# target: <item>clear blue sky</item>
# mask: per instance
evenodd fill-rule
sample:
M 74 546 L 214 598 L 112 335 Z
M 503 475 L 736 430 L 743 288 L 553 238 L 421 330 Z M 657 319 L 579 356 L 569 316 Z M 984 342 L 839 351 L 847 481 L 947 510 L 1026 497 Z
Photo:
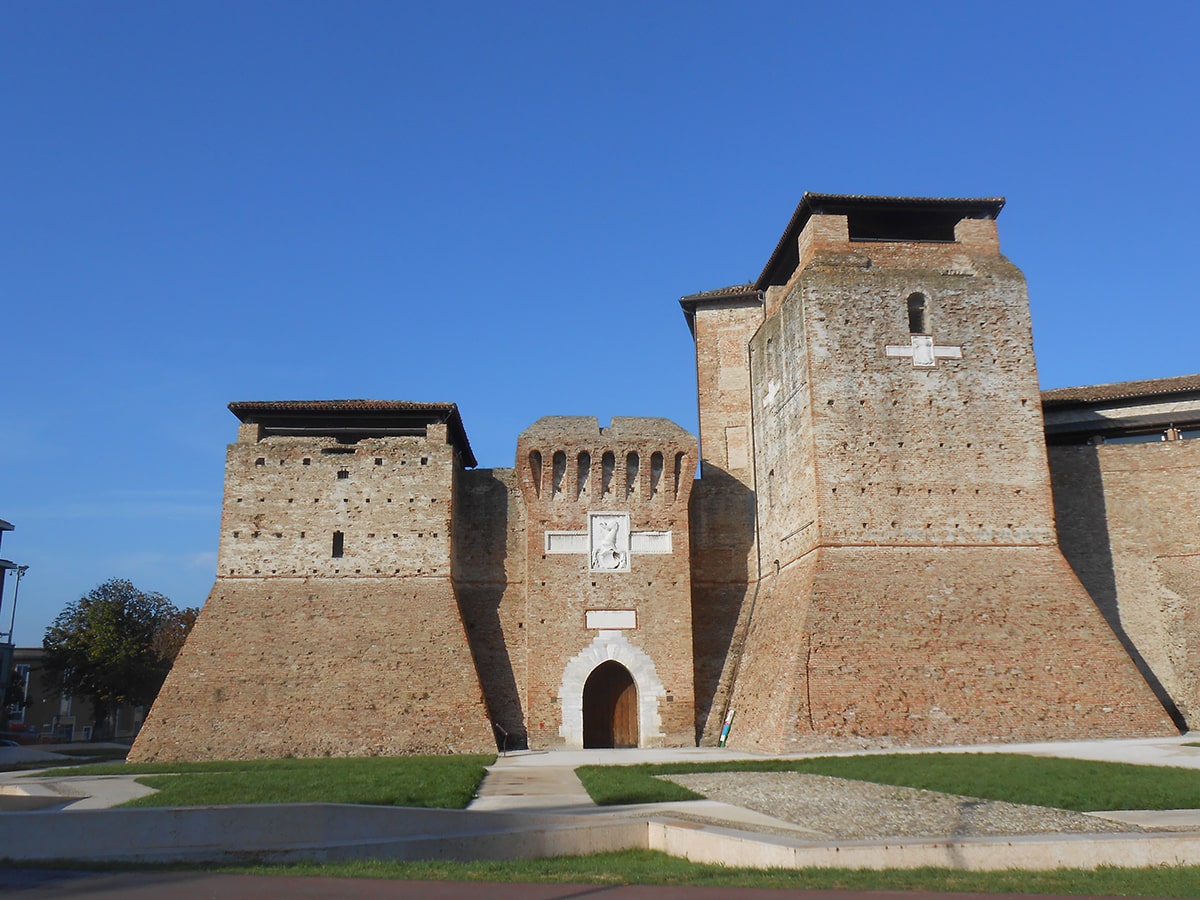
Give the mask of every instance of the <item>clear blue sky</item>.
M 692 347 L 678 297 L 756 278 L 803 192 L 1008 197 L 1000 222 L 1002 248 L 1029 278 L 1040 372 L 1044 388 L 1200 372 L 1200 313 L 1193 273 L 1200 241 L 1200 3 L 822 3 L 617 3 L 183 2 L 7 2 L 0 9 L 0 325 L 3 329 L 0 517 L 14 523 L 0 554 L 31 567 L 21 587 L 16 642 L 35 645 L 61 607 L 106 579 L 123 576 L 184 606 L 202 604 L 214 576 L 225 446 L 236 434 L 228 401 L 365 397 L 458 402 L 482 466 L 511 466 L 517 434 L 541 415 L 662 415 L 696 430 Z M 0 625 L 7 629 L 11 580 Z

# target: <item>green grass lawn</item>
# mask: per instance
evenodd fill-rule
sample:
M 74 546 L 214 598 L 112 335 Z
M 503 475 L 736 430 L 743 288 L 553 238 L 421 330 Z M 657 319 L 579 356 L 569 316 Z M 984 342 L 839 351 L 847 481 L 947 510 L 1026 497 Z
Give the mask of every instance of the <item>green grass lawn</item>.
M 319 802 L 447 808 L 463 808 L 471 801 L 494 755 L 296 759 L 82 766 L 60 769 L 48 774 L 79 775 L 144 774 L 137 782 L 156 789 L 158 793 L 126 803 L 125 807 L 144 807 Z
M 655 775 L 706 772 L 804 772 L 974 797 L 1081 811 L 1132 809 L 1200 808 L 1200 770 L 1083 761 L 1001 753 L 993 754 L 898 754 L 816 758 L 801 760 L 763 760 L 684 764 L 651 764 L 632 766 L 583 766 L 576 771 L 595 803 L 606 805 L 696 799 L 698 795 L 679 786 L 656 779 Z
M 539 860 L 458 863 L 371 861 L 255 866 L 204 866 L 206 871 L 337 877 L 560 883 L 697 885 L 832 890 L 918 890 L 1034 894 L 1181 897 L 1200 897 L 1200 867 L 1083 870 L 974 872 L 934 869 L 870 871 L 844 870 L 756 870 L 697 864 L 651 851 L 624 852 Z M 697 796 L 653 777 L 666 772 L 749 771 L 800 771 L 1071 809 L 1200 807 L 1200 771 L 1097 763 L 1006 754 L 898 754 L 818 758 L 800 761 L 764 760 L 695 764 L 583 767 L 578 773 L 596 802 L 639 802 Z M 338 802 L 460 808 L 471 800 L 492 756 L 390 757 L 85 766 L 61 769 L 63 775 L 138 774 L 161 793 L 129 805 L 197 805 L 280 802 Z
M 692 863 L 656 851 L 635 850 L 576 857 L 458 863 L 441 861 L 405 862 L 370 860 L 341 863 L 305 863 L 263 866 L 205 866 L 205 871 L 304 876 L 378 878 L 383 879 L 483 881 L 520 883 L 640 884 L 823 890 L 975 892 L 979 893 L 1194 898 L 1200 896 L 1200 867 L 1163 867 L 1136 869 L 1105 867 L 1094 870 L 1079 870 L 974 872 L 931 868 L 880 871 L 837 869 L 761 870 Z

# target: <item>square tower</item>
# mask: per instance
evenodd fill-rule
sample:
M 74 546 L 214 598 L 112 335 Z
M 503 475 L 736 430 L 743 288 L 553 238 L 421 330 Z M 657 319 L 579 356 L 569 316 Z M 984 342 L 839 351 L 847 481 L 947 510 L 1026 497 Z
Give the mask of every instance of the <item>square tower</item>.
M 1171 733 L 1171 723 L 1058 549 L 1024 277 L 1000 252 L 995 222 L 1003 200 L 884 198 L 806 194 L 756 286 L 763 299 L 763 321 L 749 342 L 747 408 L 751 425 L 760 574 L 733 683 L 734 743 L 778 753 L 819 735 L 932 743 Z
M 476 464 L 455 404 L 400 401 L 344 400 L 230 403 L 240 422 L 237 441 L 228 446 L 217 577 L 207 602 L 131 750 L 130 760 L 155 760 L 490 751 L 496 742 L 453 584 L 455 503 L 464 466 Z

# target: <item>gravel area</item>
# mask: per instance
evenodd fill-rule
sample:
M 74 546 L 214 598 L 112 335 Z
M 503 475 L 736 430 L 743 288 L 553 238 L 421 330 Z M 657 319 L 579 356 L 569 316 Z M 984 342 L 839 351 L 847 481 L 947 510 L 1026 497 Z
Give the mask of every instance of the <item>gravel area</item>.
M 756 773 L 745 772 L 661 776 L 711 799 L 788 821 L 817 836 L 840 839 L 865 839 L 891 837 L 939 838 L 1064 833 L 1142 832 L 1138 827 L 1071 811 L 982 800 L 922 790 L 799 773 Z

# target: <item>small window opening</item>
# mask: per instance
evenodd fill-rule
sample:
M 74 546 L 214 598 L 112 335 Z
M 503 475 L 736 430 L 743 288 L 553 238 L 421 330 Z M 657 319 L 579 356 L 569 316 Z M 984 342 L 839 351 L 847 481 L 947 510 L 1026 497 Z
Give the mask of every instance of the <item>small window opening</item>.
M 664 469 L 664 458 L 661 452 L 655 451 L 651 457 L 651 497 L 655 496 L 659 491 L 661 481 Z
M 331 556 L 334 558 L 340 558 L 344 556 L 344 534 L 339 531 L 334 531 L 332 537 L 332 551 Z
M 342 480 L 349 478 L 349 471 L 345 469 L 340 469 L 337 473 L 337 479 Z
M 566 456 L 564 451 L 556 451 L 553 456 L 552 461 L 552 496 L 556 497 L 563 491 L 563 482 L 565 478 L 566 468 Z
M 587 486 L 590 475 L 591 463 L 591 454 L 587 451 L 582 451 L 577 458 L 577 471 L 576 500 L 581 499 L 587 492 Z
M 257 458 L 255 462 L 255 466 L 261 467 L 265 465 L 265 458 Z
M 602 496 L 610 494 L 612 490 L 612 485 L 615 469 L 615 454 L 611 451 L 605 451 L 602 455 L 602 481 L 601 492 Z
M 303 458 L 302 461 L 302 465 L 307 466 L 311 465 L 311 458 Z
M 633 495 L 637 492 L 638 478 L 640 467 L 640 459 L 638 453 L 634 452 L 630 452 L 627 456 L 626 465 L 626 496 L 627 498 Z
M 542 490 L 542 456 L 539 450 L 533 450 L 528 454 L 530 475 L 536 495 L 540 497 Z
M 929 334 L 927 301 L 925 295 L 918 293 L 912 293 L 907 300 L 908 318 L 910 334 Z
M 374 465 L 378 466 L 382 466 L 383 464 L 383 459 L 381 458 L 375 458 L 374 461 Z

